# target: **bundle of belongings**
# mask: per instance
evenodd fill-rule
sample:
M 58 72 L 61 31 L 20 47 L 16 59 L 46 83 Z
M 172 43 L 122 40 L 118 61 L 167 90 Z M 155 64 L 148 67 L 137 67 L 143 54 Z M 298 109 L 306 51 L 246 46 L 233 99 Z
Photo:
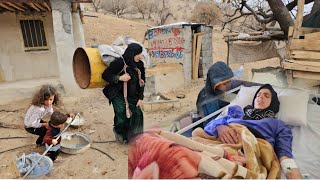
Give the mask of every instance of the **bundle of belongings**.
M 237 144 L 223 144 L 215 137 L 208 135 L 203 129 L 198 128 L 193 131 L 192 139 L 173 133 L 159 130 L 145 133 L 138 136 L 129 146 L 128 163 L 128 171 L 129 178 L 138 179 L 150 178 L 173 179 L 202 178 L 224 178 L 267 179 L 273 179 L 280 178 L 280 165 L 275 153 L 270 143 L 262 139 L 255 137 L 246 127 L 239 124 L 228 125 L 241 135 Z
M 150 64 L 150 59 L 149 55 L 147 51 L 141 43 L 136 41 L 135 40 L 128 36 L 120 36 L 111 44 L 113 45 L 99 45 L 98 48 L 100 55 L 104 63 L 105 63 L 108 67 L 110 63 L 117 58 L 120 58 L 125 51 L 128 45 L 132 43 L 136 43 L 142 46 L 143 50 L 142 52 L 143 56 L 143 59 L 140 59 L 144 62 L 145 68 L 148 68 Z

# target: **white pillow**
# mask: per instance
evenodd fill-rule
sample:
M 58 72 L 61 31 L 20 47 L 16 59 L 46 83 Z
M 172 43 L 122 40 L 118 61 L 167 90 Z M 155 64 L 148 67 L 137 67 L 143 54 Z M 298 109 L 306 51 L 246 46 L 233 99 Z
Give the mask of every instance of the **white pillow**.
M 274 89 L 277 93 L 280 104 L 279 112 L 277 113 L 276 117 L 281 120 L 287 125 L 296 126 L 301 126 L 301 125 L 305 126 L 307 123 L 307 106 L 309 98 L 309 94 L 306 91 L 293 89 L 283 89 L 274 87 Z M 239 105 L 242 109 L 246 106 L 252 104 L 253 98 L 256 92 L 261 86 L 246 87 L 242 86 L 236 97 L 228 106 L 237 105 Z M 221 113 L 220 117 L 226 115 L 228 107 L 227 107 L 225 111 Z

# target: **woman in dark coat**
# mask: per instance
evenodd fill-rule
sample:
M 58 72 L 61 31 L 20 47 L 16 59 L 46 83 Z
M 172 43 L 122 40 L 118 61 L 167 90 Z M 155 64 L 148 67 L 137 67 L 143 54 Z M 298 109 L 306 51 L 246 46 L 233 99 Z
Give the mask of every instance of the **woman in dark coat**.
M 104 95 L 108 98 L 110 103 L 112 103 L 114 110 L 115 115 L 114 120 L 114 131 L 117 141 L 126 143 L 131 138 L 135 135 L 141 133 L 143 130 L 143 114 L 140 107 L 141 106 L 144 95 L 145 71 L 143 62 L 140 60 L 142 55 L 142 48 L 139 44 L 133 43 L 131 45 L 130 43 L 122 56 L 124 58 L 118 58 L 111 63 L 106 69 L 102 75 L 102 78 L 108 82 L 108 84 L 103 90 Z M 125 94 L 127 94 L 127 103 L 125 98 Z M 125 93 L 125 89 L 127 89 L 127 93 Z

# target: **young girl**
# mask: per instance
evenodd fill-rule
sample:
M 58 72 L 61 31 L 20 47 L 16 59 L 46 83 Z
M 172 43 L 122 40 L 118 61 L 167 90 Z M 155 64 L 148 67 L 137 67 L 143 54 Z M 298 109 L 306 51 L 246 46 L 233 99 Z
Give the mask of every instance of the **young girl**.
M 41 119 L 47 114 L 51 115 L 53 113 L 53 109 L 52 105 L 56 105 L 59 101 L 59 95 L 54 87 L 50 85 L 43 85 L 39 91 L 35 94 L 32 100 L 31 106 L 28 110 L 25 117 L 24 121 L 25 129 L 28 133 L 35 134 L 39 136 L 35 143 L 38 145 L 44 145 L 43 142 L 43 137 L 45 136 L 47 127 L 48 127 L 48 124 Z

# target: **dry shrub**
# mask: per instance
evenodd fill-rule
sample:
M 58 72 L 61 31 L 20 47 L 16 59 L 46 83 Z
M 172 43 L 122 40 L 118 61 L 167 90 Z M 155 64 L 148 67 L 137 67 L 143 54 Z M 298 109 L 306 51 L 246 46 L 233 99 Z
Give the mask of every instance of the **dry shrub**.
M 218 6 L 213 3 L 209 3 L 201 2 L 196 5 L 193 11 L 193 14 L 191 18 L 190 17 L 190 21 L 199 23 L 203 23 L 207 24 L 216 25 L 220 23 L 219 19 L 221 18 L 221 11 Z

